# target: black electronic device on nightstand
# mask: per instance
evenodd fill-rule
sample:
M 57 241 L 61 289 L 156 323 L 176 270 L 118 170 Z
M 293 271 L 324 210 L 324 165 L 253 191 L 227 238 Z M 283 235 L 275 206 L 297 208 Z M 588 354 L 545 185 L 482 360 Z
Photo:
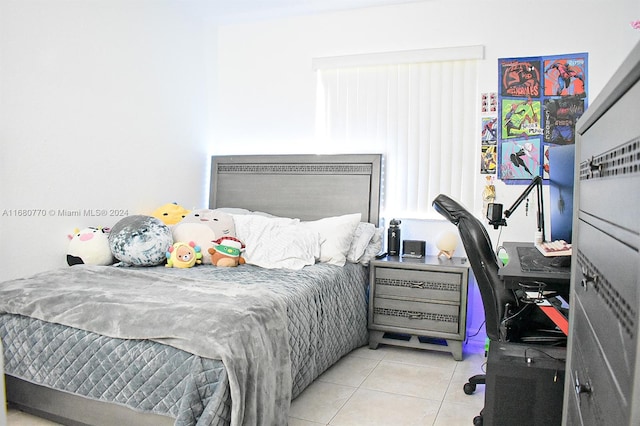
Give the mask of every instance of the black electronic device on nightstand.
M 423 258 L 425 255 L 426 245 L 426 241 L 414 240 L 403 240 L 403 250 L 402 255 L 403 257 L 418 258 Z

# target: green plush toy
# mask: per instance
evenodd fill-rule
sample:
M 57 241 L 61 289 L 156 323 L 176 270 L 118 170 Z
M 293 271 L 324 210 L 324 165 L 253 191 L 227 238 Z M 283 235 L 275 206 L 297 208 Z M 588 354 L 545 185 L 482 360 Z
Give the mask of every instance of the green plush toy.
M 240 255 L 245 247 L 243 243 L 238 239 L 234 237 L 230 237 L 226 236 L 213 241 L 214 245 L 213 247 L 208 249 L 208 252 L 211 256 L 211 261 L 214 266 L 223 267 L 234 267 L 245 263 L 245 259 Z

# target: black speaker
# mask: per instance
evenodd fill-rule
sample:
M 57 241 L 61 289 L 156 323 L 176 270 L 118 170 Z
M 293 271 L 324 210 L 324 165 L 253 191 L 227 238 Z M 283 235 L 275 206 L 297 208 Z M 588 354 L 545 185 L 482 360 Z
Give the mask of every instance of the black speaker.
M 403 240 L 403 257 L 421 258 L 425 256 L 426 243 L 425 241 L 415 240 Z
M 485 404 L 483 412 L 484 425 L 501 426 L 548 426 L 561 425 L 564 387 L 566 348 L 562 348 L 540 345 L 531 345 L 491 341 L 487 366 L 485 394 Z

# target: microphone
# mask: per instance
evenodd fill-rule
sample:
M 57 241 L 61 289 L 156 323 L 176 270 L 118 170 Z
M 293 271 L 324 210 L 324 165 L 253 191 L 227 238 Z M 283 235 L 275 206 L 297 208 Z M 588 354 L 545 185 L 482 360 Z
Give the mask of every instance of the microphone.
M 503 218 L 503 205 L 496 203 L 489 203 L 487 207 L 487 212 L 486 216 L 489 222 L 489 225 L 492 225 L 496 230 L 500 226 L 506 226 L 506 219 Z

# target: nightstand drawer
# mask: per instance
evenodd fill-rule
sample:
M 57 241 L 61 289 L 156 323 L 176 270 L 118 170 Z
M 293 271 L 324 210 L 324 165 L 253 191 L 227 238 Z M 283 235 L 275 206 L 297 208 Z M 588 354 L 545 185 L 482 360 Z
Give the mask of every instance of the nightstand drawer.
M 436 271 L 392 269 L 393 268 L 377 267 L 375 273 L 375 280 L 376 296 L 388 296 L 434 300 L 460 302 L 461 294 L 462 274 Z
M 434 303 L 414 302 L 405 300 L 389 299 L 381 297 L 375 297 L 375 307 L 373 313 L 373 325 L 388 326 L 418 330 L 423 331 L 433 331 L 449 333 L 459 333 L 459 317 L 460 305 L 455 305 Z

